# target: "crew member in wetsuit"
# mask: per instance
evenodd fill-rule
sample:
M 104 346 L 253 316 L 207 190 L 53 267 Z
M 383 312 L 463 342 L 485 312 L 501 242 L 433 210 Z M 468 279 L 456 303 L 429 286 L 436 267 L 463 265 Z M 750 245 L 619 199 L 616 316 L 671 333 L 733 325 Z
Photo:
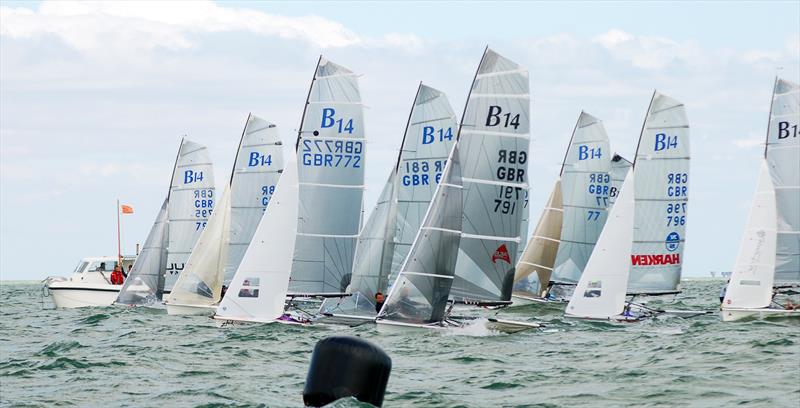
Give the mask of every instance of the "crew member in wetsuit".
M 375 295 L 375 303 L 376 303 L 375 307 L 376 313 L 380 313 L 380 311 L 382 308 L 385 301 L 385 297 L 384 296 L 381 292 L 377 292 Z

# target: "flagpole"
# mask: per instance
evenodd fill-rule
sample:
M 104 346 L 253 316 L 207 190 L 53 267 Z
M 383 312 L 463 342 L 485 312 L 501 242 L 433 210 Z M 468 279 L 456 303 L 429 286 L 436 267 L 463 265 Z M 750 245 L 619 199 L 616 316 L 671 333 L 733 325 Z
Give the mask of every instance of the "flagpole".
M 120 204 L 119 199 L 117 199 L 116 204 L 117 210 L 116 208 L 117 214 L 117 226 L 118 248 L 118 263 L 121 267 L 122 264 L 121 245 L 120 220 Z

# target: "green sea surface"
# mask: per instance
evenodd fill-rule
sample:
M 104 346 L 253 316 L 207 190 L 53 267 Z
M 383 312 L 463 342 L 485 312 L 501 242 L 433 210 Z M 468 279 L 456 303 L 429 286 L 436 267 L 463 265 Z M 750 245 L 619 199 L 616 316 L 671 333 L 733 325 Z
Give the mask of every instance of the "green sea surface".
M 312 349 L 317 341 L 331 335 L 354 335 L 376 343 L 388 353 L 394 362 L 384 406 L 453 407 L 671 407 L 800 407 L 800 319 L 758 320 L 722 324 L 717 313 L 693 318 L 663 317 L 632 324 L 564 320 L 563 305 L 533 305 L 496 311 L 476 310 L 471 313 L 545 323 L 545 328 L 509 335 L 475 329 L 458 335 L 414 332 L 390 335 L 379 333 L 372 325 L 299 327 L 276 324 L 218 328 L 208 317 L 168 316 L 163 309 L 111 307 L 55 310 L 38 283 L 10 284 L 0 283 L 0 406 L 187 407 L 302 406 L 302 393 Z M 650 302 L 674 309 L 717 310 L 720 280 L 685 280 L 683 294 Z M 354 401 L 342 401 L 337 406 L 360 406 Z

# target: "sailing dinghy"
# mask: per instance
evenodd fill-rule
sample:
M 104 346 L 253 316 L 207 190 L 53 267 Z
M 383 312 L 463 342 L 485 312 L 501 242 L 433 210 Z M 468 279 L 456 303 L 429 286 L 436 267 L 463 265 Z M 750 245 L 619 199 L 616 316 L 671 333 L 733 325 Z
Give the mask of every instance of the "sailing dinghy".
M 347 288 L 350 297 L 326 299 L 320 309 L 320 314 L 326 317 L 323 321 L 355 324 L 372 320 L 376 317 L 375 295 L 379 292 L 387 294 L 389 279 L 396 277 L 408 253 L 439 182 L 455 139 L 453 132 L 457 124 L 456 117 L 444 93 L 421 83 L 418 88 L 407 124 L 397 161 L 391 172 L 374 209 L 360 233 L 356 248 L 352 278 Z
M 634 321 L 665 313 L 688 317 L 705 314 L 705 311 L 656 310 L 634 302 L 635 296 L 642 294 L 653 295 L 679 293 L 688 196 L 689 168 L 689 125 L 683 104 L 665 95 L 654 92 L 640 136 L 633 168 L 626 178 L 599 239 L 565 311 L 565 315 L 572 318 Z M 626 300 L 626 295 L 632 295 L 631 300 Z
M 297 236 L 288 294 L 289 298 L 315 299 L 348 296 L 346 289 L 350 281 L 356 243 L 362 220 L 364 177 L 365 139 L 362 103 L 356 74 L 344 67 L 320 57 L 311 84 L 296 144 L 300 191 Z
M 229 183 L 187 261 L 186 265 L 165 302 L 168 314 L 212 315 L 222 295 L 223 286 L 231 281 L 257 226 L 267 207 L 283 168 L 282 146 L 276 126 L 256 116 L 249 114 L 238 147 Z
M 169 191 L 144 244 L 143 249 L 124 283 L 116 300 L 116 304 L 135 306 L 151 306 L 160 303 L 164 294 L 171 289 L 167 282 L 184 268 L 186 257 L 204 228 L 214 208 L 215 194 L 213 168 L 206 147 L 183 138 L 175 163 Z
M 285 303 L 297 239 L 299 204 L 298 166 L 296 156 L 291 154 L 270 202 L 269 208 L 261 219 L 245 252 L 226 294 L 222 299 L 213 318 L 223 325 L 246 322 L 261 323 L 295 323 L 299 321 L 284 315 Z
M 790 296 L 800 294 L 800 201 L 800 173 L 797 168 L 800 161 L 800 139 L 797 134 L 800 121 L 800 87 L 795 83 L 776 78 L 773 93 L 764 159 L 762 163 L 756 191 L 748 221 L 737 258 L 721 308 L 722 321 L 733 321 L 751 317 L 800 316 L 800 309 L 782 306 L 776 299 L 777 294 Z
M 530 96 L 528 70 L 487 47 L 480 62 L 470 90 L 458 134 L 459 158 L 463 175 L 464 223 L 450 296 L 457 302 L 485 306 L 501 306 L 510 304 L 514 273 L 520 238 L 520 229 L 528 176 L 527 171 L 530 140 Z
M 513 297 L 515 304 L 527 304 L 546 301 L 567 301 L 583 270 L 606 220 L 611 197 L 615 192 L 610 173 L 612 164 L 627 161 L 615 154 L 609 161 L 609 140 L 601 121 L 586 112 L 581 112 L 572 135 L 562 165 L 560 173 L 531 241 L 517 264 Z

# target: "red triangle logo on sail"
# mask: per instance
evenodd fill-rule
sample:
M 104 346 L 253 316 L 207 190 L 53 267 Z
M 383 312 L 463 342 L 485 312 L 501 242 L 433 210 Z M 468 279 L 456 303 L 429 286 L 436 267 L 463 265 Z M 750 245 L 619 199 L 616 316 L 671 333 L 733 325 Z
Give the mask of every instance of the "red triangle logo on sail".
M 501 244 L 496 250 L 493 255 L 492 257 L 492 261 L 494 264 L 498 260 L 502 260 L 510 264 L 511 264 L 510 256 L 506 246 L 505 244 Z

